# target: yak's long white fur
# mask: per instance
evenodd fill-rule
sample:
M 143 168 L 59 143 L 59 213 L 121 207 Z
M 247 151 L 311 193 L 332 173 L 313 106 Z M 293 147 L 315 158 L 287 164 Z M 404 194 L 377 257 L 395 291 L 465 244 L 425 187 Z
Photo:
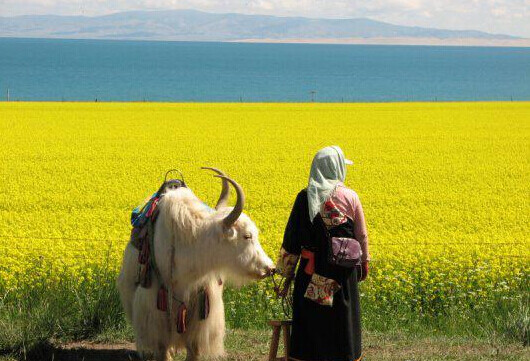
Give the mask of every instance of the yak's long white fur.
M 187 306 L 189 319 L 187 332 L 181 334 L 177 334 L 174 319 L 169 319 L 167 313 L 159 311 L 156 307 L 157 293 L 161 282 L 154 277 L 151 288 L 136 287 L 136 279 L 138 251 L 130 244 L 126 248 L 121 272 L 118 281 L 121 299 L 127 316 L 131 322 L 135 331 L 137 347 L 140 354 L 151 354 L 158 360 L 168 360 L 170 353 L 185 347 L 188 353 L 188 360 L 196 360 L 203 356 L 222 356 L 224 352 L 223 342 L 225 329 L 224 308 L 222 297 L 223 285 L 218 283 L 228 275 L 234 278 L 248 280 L 250 275 L 272 266 L 272 262 L 263 251 L 257 240 L 257 228 L 244 213 L 228 232 L 224 231 L 221 220 L 232 208 L 227 208 L 217 212 L 212 212 L 187 188 L 180 188 L 166 193 L 158 206 L 160 212 L 155 226 L 154 255 L 164 283 L 168 286 L 175 299 L 183 301 Z M 197 290 L 207 287 L 210 300 L 210 312 L 207 320 L 199 320 L 197 301 Z M 243 235 L 251 233 L 255 240 L 245 242 Z M 171 313 L 171 318 L 177 316 Z

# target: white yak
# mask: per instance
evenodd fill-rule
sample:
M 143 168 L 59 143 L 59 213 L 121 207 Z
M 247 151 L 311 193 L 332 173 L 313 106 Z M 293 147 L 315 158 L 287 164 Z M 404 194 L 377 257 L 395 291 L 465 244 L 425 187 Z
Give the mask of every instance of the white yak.
M 157 360 L 169 361 L 176 350 L 186 348 L 188 361 L 197 360 L 204 356 L 215 357 L 224 355 L 225 320 L 222 296 L 224 280 L 228 279 L 240 284 L 248 280 L 264 278 L 273 271 L 274 264 L 262 249 L 258 239 L 258 229 L 248 216 L 242 213 L 244 205 L 244 194 L 240 186 L 217 169 L 207 168 L 216 171 L 223 180 L 223 188 L 216 208 L 213 212 L 186 187 L 168 190 L 158 205 L 159 213 L 155 226 L 154 247 L 150 255 L 155 257 L 162 280 L 153 275 L 151 287 L 147 288 L 137 286 L 138 251 L 130 242 L 126 247 L 121 271 L 118 280 L 118 287 L 126 315 L 132 324 L 135 333 L 137 350 L 143 358 L 152 357 Z M 157 294 L 162 281 L 168 289 L 169 310 L 174 302 L 183 302 L 187 308 L 187 330 L 183 333 L 177 333 L 175 312 L 165 312 L 157 309 Z M 203 320 L 199 318 L 198 289 L 208 289 L 209 305 L 209 316 Z M 235 207 L 225 207 L 229 194 L 229 182 L 236 189 L 237 201 Z

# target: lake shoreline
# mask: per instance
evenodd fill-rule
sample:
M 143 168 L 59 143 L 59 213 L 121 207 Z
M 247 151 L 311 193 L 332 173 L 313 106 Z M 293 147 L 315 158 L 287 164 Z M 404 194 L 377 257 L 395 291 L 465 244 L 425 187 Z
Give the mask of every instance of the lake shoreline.
M 263 44 L 279 44 L 336 45 L 374 45 L 397 46 L 422 46 L 445 47 L 490 47 L 513 48 L 530 48 L 530 39 L 525 38 L 505 39 L 458 38 L 451 39 L 406 37 L 388 38 L 379 37 L 375 38 L 264 38 L 248 38 L 229 40 L 203 40 L 191 39 L 187 40 L 178 38 L 125 38 L 118 37 L 114 38 L 105 38 L 74 36 L 69 37 L 59 36 L 54 37 L 50 36 L 46 37 L 16 36 L 0 36 L 0 39 L 19 39 L 48 40 L 83 40 L 125 42 L 147 42 L 192 43 L 239 43 L 244 44 L 248 43 Z
M 331 39 L 327 38 L 303 39 L 298 38 L 286 39 L 241 39 L 225 42 L 240 43 L 257 43 L 302 44 L 318 44 L 341 45 L 384 45 L 393 46 L 397 45 L 410 46 L 436 46 L 447 47 L 447 46 L 466 47 L 530 47 L 530 39 L 489 39 L 467 38 L 450 39 L 428 38 L 411 38 L 361 38 L 339 39 L 335 38 Z

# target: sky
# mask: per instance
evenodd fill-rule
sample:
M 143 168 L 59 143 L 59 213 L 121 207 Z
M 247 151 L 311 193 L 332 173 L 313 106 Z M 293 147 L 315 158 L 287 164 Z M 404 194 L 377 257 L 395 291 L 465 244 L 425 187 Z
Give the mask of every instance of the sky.
M 218 13 L 234 12 L 238 13 L 283 16 L 299 16 L 319 18 L 357 18 L 364 17 L 400 25 L 428 27 L 462 30 L 471 29 L 520 36 L 530 38 L 530 0 L 368 0 L 364 1 L 328 0 L 125 0 L 0 0 L 0 16 L 8 16 L 44 14 L 65 15 L 83 15 L 87 16 L 104 15 L 122 11 L 141 10 L 192 9 Z

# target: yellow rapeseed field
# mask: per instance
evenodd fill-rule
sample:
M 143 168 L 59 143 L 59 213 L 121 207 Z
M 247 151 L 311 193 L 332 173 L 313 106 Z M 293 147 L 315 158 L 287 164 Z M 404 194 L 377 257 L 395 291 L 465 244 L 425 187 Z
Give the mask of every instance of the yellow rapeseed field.
M 90 278 L 94 266 L 103 265 L 116 271 L 130 231 L 130 211 L 159 187 L 166 169 L 181 168 L 189 186 L 206 202 L 213 204 L 218 196 L 221 182 L 199 168 L 206 165 L 223 169 L 243 186 L 247 196 L 246 210 L 261 230 L 261 241 L 266 251 L 275 258 L 291 206 L 298 191 L 305 186 L 312 157 L 320 147 L 338 144 L 356 164 L 349 168 L 346 183 L 360 194 L 368 222 L 372 258 L 372 274 L 363 286 L 363 297 L 436 305 L 437 300 L 456 302 L 464 300 L 476 302 L 494 295 L 507 296 L 528 282 L 530 267 L 529 210 L 530 102 L 518 103 L 404 103 L 382 104 L 234 104 L 0 103 L 0 289 L 7 290 L 34 283 L 59 281 L 63 277 Z

